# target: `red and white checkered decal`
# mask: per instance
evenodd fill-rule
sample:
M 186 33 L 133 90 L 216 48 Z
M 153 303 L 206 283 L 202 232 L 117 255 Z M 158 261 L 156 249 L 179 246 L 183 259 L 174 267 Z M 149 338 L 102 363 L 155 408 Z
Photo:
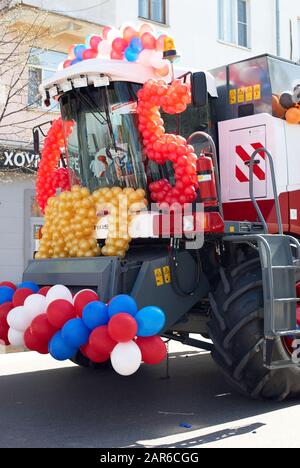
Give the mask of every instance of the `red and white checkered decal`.
M 241 183 L 249 183 L 249 175 L 250 169 L 245 163 L 251 161 L 251 156 L 255 150 L 256 150 L 265 146 L 258 142 L 257 143 L 240 145 L 236 146 L 236 176 L 237 180 Z M 254 165 L 254 176 L 260 181 L 266 181 L 266 174 L 259 165 Z M 263 152 L 259 154 L 265 161 L 265 155 Z

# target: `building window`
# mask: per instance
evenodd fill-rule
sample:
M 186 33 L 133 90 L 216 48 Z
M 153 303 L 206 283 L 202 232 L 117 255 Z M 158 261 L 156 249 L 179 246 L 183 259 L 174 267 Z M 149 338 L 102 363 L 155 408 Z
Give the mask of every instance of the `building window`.
M 56 72 L 58 65 L 66 59 L 66 54 L 54 51 L 45 50 L 37 48 L 32 48 L 30 52 L 29 61 L 29 70 L 28 93 L 28 105 L 34 107 L 43 107 L 42 98 L 39 91 L 39 87 L 43 81 L 48 79 Z M 56 100 L 51 100 L 51 108 L 57 109 L 58 106 Z
M 218 0 L 219 35 L 219 40 L 240 46 L 248 48 L 250 47 L 249 32 L 249 0 Z
M 139 17 L 154 21 L 160 23 L 166 24 L 166 0 L 139 0 Z

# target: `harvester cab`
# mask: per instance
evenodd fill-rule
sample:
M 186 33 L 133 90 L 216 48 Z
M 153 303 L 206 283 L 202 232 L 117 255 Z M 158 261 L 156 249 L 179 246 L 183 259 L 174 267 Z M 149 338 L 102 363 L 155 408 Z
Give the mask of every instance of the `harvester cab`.
M 59 100 L 63 124 L 65 145 L 65 161 L 68 166 L 71 185 L 86 187 L 96 197 L 107 189 L 117 193 L 144 190 L 147 200 L 156 202 L 156 210 L 150 210 L 149 203 L 133 217 L 129 249 L 124 256 L 118 256 L 104 244 L 109 240 L 111 215 L 98 207 L 97 236 L 103 255 L 80 259 L 71 254 L 47 258 L 44 254 L 29 263 L 23 279 L 43 285 L 65 284 L 75 292 L 81 287 L 95 289 L 104 301 L 123 293 L 132 295 L 141 308 L 153 302 L 165 311 L 167 319 L 162 336 L 210 351 L 236 388 L 253 397 L 284 398 L 300 394 L 300 367 L 296 357 L 298 336 L 296 283 L 300 272 L 300 245 L 296 237 L 300 234 L 299 205 L 300 172 L 296 170 L 299 127 L 291 122 L 300 123 L 298 102 L 293 93 L 300 70 L 298 65 L 267 56 L 263 56 L 203 73 L 193 73 L 176 67 L 160 82 L 153 74 L 153 68 L 120 60 L 83 60 L 60 71 L 43 85 L 43 94 L 46 101 L 54 98 Z M 186 88 L 180 88 L 171 96 L 170 87 L 187 85 L 191 92 L 191 101 L 187 107 L 180 107 L 180 97 Z M 191 333 L 210 338 L 211 342 L 191 338 Z M 179 201 L 180 211 L 165 208 Z M 152 136 L 153 122 L 161 128 Z M 69 232 L 67 237 L 76 237 L 76 232 Z M 154 120 L 149 123 L 149 108 Z M 75 361 L 81 364 L 80 352 Z

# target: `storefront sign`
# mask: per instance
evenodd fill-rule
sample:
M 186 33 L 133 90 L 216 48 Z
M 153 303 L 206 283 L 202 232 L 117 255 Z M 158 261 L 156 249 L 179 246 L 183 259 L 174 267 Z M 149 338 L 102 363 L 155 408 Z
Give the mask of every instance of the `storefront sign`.
M 40 159 L 40 155 L 38 155 L 33 152 L 24 150 L 12 149 L 0 148 L 0 171 L 8 171 L 21 170 L 24 172 L 36 172 L 38 168 L 38 164 Z

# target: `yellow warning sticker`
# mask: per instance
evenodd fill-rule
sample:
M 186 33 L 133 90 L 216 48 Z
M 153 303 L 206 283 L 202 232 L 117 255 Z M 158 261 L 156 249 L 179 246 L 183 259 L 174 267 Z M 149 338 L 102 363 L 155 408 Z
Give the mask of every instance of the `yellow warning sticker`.
M 238 103 L 242 103 L 245 102 L 245 88 L 239 88 L 238 91 Z
M 155 268 L 154 273 L 157 287 L 163 286 L 164 285 L 164 281 L 162 269 L 160 268 L 156 269 Z
M 258 84 L 253 87 L 254 93 L 254 100 L 260 100 L 261 98 L 261 86 L 262 85 Z
M 171 282 L 171 273 L 170 268 L 169 266 L 165 266 L 163 269 L 164 278 L 165 284 L 170 284 Z
M 247 88 L 246 86 L 246 102 L 251 102 L 253 99 L 253 88 L 252 86 L 248 86 Z
M 230 104 L 233 105 L 237 103 L 237 90 L 235 89 L 231 89 L 229 93 L 229 96 Z

